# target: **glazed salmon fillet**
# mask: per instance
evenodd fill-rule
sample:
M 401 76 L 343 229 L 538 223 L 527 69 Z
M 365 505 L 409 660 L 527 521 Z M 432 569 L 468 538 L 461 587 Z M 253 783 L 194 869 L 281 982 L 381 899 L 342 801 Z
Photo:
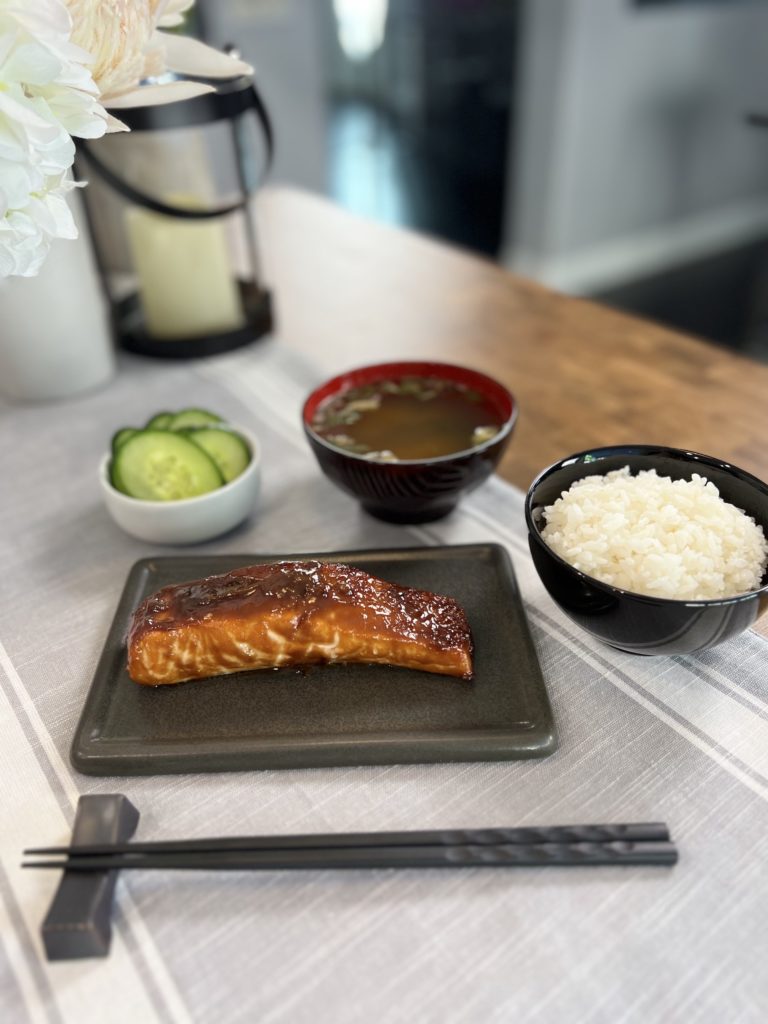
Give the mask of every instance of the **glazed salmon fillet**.
M 228 573 L 163 588 L 143 601 L 134 614 L 128 638 L 128 673 L 135 682 L 150 685 L 170 684 L 247 670 L 337 662 L 385 664 L 468 679 L 472 679 L 472 638 L 465 614 L 453 598 L 390 583 L 346 565 L 313 561 L 286 561 L 239 568 Z

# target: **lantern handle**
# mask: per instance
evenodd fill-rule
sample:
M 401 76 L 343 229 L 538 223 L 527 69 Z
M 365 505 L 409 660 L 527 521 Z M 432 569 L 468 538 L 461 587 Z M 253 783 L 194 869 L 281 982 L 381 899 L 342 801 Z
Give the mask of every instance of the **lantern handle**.
M 248 203 L 248 196 L 243 194 L 243 198 L 234 203 L 214 208 L 192 209 L 173 205 L 162 201 L 142 191 L 123 179 L 94 154 L 90 147 L 81 142 L 77 146 L 78 150 L 86 159 L 102 179 L 112 188 L 130 202 L 162 215 L 177 218 L 193 220 L 210 219 L 224 216 L 246 208 Z M 266 175 L 271 165 L 274 151 L 274 137 L 271 121 L 266 107 L 253 82 L 247 90 L 248 95 L 247 104 L 255 113 L 263 134 L 265 142 L 266 157 L 262 177 Z

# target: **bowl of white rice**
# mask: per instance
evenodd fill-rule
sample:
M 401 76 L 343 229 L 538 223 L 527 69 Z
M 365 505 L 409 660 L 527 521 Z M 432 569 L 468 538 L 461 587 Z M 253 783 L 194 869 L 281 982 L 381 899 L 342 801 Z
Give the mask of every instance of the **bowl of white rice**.
M 529 488 L 525 508 L 531 553 L 537 570 L 550 595 L 568 616 L 597 638 L 619 649 L 639 654 L 686 654 L 716 645 L 750 627 L 768 605 L 768 485 L 735 466 L 703 454 L 658 446 L 637 445 L 601 448 L 568 456 L 542 472 Z

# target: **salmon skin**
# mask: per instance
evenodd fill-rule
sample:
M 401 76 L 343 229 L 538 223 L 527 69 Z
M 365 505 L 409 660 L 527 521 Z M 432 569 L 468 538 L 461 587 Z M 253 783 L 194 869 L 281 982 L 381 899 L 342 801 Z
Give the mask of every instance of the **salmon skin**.
M 167 587 L 146 598 L 135 611 L 128 637 L 128 673 L 135 682 L 155 686 L 249 670 L 336 662 L 385 664 L 468 679 L 472 678 L 472 637 L 465 614 L 454 599 L 384 581 L 351 566 L 317 561 L 286 561 L 239 568 L 227 573 Z

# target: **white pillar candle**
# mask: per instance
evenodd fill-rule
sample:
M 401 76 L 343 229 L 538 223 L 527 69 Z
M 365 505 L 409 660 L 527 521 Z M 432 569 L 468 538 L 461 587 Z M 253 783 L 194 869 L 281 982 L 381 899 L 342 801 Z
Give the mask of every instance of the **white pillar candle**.
M 232 330 L 245 325 L 238 286 L 233 276 L 223 224 L 218 219 L 191 221 L 161 215 L 139 208 L 132 208 L 127 213 L 127 227 L 147 329 L 151 335 L 162 339 L 185 338 Z M 188 197 L 173 196 L 167 200 L 175 205 L 193 208 L 201 204 Z

